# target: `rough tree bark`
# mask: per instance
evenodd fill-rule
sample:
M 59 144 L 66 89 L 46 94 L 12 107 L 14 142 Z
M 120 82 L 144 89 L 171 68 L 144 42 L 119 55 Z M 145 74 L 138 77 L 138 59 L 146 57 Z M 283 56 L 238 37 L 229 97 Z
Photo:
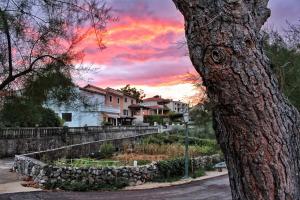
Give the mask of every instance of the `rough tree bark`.
M 172 0 L 184 16 L 187 41 L 191 60 L 196 69 L 201 75 L 208 90 L 208 95 L 214 106 L 214 125 L 218 141 L 224 153 L 228 168 L 233 200 L 300 200 L 300 154 L 299 150 L 300 140 L 300 116 L 298 112 L 285 98 L 278 88 L 278 83 L 270 68 L 270 64 L 263 51 L 260 29 L 270 15 L 270 11 L 267 7 L 268 0 Z

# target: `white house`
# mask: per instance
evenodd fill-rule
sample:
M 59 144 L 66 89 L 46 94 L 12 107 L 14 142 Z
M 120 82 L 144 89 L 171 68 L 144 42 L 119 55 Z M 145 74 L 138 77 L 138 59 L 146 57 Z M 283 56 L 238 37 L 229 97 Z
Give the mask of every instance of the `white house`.
M 77 87 L 75 90 L 79 97 L 76 101 L 71 104 L 65 104 L 59 105 L 53 102 L 48 102 L 44 105 L 51 109 L 61 117 L 64 121 L 64 125 L 71 127 L 94 126 L 102 126 L 104 118 L 103 120 L 104 113 L 120 113 L 120 108 L 105 105 L 106 95 L 107 94 L 96 91 L 90 90 L 85 88 L 81 88 Z
M 166 105 L 170 110 L 171 111 L 173 112 L 182 114 L 188 111 L 188 104 L 184 103 L 180 101 L 174 101 L 172 100 L 167 104 Z

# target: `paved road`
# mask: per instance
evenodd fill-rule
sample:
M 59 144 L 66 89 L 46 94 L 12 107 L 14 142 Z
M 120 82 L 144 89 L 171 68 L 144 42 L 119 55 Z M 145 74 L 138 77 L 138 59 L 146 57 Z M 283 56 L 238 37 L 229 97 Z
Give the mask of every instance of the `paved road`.
M 228 176 L 222 176 L 211 179 L 199 181 L 192 182 L 188 184 L 156 189 L 146 190 L 125 191 L 107 192 L 87 192 L 83 193 L 77 192 L 36 192 L 22 193 L 6 194 L 0 195 L 0 200 L 231 200 L 230 190 L 229 185 Z

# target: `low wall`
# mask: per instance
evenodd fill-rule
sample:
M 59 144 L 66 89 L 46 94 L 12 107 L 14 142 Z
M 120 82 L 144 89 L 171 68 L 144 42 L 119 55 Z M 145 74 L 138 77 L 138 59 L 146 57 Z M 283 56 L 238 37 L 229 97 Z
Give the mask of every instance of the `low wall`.
M 145 134 L 158 133 L 158 127 L 91 127 L 69 128 L 62 128 L 14 128 L 0 129 L 0 157 L 10 157 L 19 154 L 23 154 L 31 152 L 41 151 L 58 148 L 64 146 L 89 142 L 97 141 L 107 139 L 116 139 L 131 136 L 135 137 L 141 135 Z
M 47 184 L 67 183 L 74 182 L 74 181 L 86 184 L 109 184 L 113 185 L 118 179 L 126 182 L 130 185 L 138 185 L 152 180 L 160 176 L 161 172 L 157 166 L 157 163 L 153 163 L 149 165 L 134 167 L 127 166 L 123 167 L 87 168 L 57 167 L 57 166 L 48 165 L 42 162 L 32 158 L 24 156 L 16 156 L 15 163 L 15 170 L 19 173 L 33 178 L 36 183 L 39 183 L 40 186 Z M 212 165 L 223 160 L 221 158 L 219 155 L 214 155 L 212 156 L 205 156 L 192 159 L 193 167 L 195 169 Z

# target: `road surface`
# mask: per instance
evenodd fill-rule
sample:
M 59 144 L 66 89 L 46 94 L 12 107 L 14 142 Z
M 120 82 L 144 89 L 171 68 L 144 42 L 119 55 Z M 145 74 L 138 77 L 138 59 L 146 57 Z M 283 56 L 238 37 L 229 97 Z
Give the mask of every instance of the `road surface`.
M 192 182 L 187 184 L 156 189 L 142 190 L 125 191 L 103 192 L 37 192 L 36 192 L 5 194 L 0 195 L 0 200 L 231 200 L 231 196 L 230 191 L 228 177 L 227 175 L 223 176 L 210 179 Z

